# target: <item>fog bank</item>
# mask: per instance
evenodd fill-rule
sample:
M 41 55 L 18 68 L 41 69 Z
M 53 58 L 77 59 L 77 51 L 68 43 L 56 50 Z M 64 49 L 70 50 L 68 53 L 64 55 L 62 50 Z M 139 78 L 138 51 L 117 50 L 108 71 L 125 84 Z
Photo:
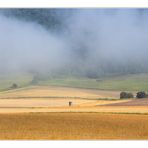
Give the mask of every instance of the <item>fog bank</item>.
M 8 17 L 1 13 L 0 16 L 0 72 L 20 71 L 24 71 L 44 73 L 59 73 L 78 74 L 92 77 L 96 77 L 100 75 L 119 73 L 119 74 L 143 72 L 147 72 L 148 68 L 147 64 L 148 60 L 147 56 L 148 54 L 148 10 L 126 9 L 70 9 L 65 12 L 58 10 L 59 14 L 58 16 L 63 22 L 63 29 L 58 29 L 54 33 L 52 29 L 48 29 L 35 21 L 28 21 L 22 20 L 16 17 Z M 69 13 L 69 15 L 65 14 Z

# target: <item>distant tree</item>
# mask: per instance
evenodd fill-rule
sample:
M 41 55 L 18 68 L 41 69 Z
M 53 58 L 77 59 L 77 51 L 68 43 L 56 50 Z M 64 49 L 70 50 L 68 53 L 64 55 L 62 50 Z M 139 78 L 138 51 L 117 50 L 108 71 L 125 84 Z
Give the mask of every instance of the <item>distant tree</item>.
M 139 93 L 138 91 L 136 97 L 139 98 L 143 98 L 147 97 L 147 95 L 144 91 L 140 91 Z
M 120 95 L 120 99 L 125 98 L 126 98 L 127 93 L 125 92 L 121 92 Z
M 15 83 L 13 83 L 11 87 L 13 89 L 19 88 L 17 87 L 19 86 Z
M 134 95 L 131 93 L 127 93 L 127 98 L 134 98 Z
M 120 99 L 127 98 L 134 98 L 134 95 L 131 93 L 125 92 L 121 92 L 120 95 Z

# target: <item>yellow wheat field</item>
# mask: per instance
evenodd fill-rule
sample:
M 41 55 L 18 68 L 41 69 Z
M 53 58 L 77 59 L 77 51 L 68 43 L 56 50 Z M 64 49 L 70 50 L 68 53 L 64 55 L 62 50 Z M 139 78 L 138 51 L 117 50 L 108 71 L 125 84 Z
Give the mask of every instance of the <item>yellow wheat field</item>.
M 45 139 L 79 139 L 77 140 L 84 139 L 140 139 L 148 139 L 148 115 L 140 115 L 118 114 L 112 114 L 90 113 L 21 113 L 17 114 L 0 114 L 0 139 L 40 139 L 38 140 Z

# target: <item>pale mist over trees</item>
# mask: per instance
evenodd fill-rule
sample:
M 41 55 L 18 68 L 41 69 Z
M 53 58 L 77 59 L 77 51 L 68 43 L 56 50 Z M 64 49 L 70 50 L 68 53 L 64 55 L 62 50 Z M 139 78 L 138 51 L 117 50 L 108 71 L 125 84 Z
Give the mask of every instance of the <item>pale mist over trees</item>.
M 135 73 L 148 72 L 148 57 L 147 59 L 148 51 L 148 9 L 0 9 L 0 16 L 0 72 L 5 73 L 23 71 L 37 73 L 68 75 L 78 75 L 90 77 L 96 77 L 111 74 L 124 74 Z

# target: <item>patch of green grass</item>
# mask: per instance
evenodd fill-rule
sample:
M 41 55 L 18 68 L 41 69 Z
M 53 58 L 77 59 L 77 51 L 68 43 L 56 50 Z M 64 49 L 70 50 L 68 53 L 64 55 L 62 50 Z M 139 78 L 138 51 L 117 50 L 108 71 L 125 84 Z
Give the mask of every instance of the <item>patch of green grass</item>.
M 11 75 L 0 75 L 0 91 L 9 89 L 12 85 L 14 83 L 15 83 L 19 86 L 17 87 L 23 87 L 29 85 L 31 80 L 32 80 L 32 75 L 28 74 L 13 74 Z
M 130 91 L 139 91 L 143 90 L 144 91 L 148 91 L 148 73 L 146 74 L 134 74 L 115 76 L 109 76 L 96 79 L 92 79 L 84 77 L 72 77 L 68 76 L 60 77 L 55 77 L 38 80 L 36 84 L 34 85 L 43 85 L 62 86 L 68 87 L 85 88 L 98 89 L 107 90 L 111 90 Z M 9 88 L 14 83 L 16 83 L 19 87 L 23 87 L 29 85 L 31 85 L 31 82 L 33 78 L 33 75 L 23 73 L 23 74 L 5 75 L 0 75 L 0 90 L 4 90 Z
M 80 78 L 55 78 L 49 79 L 45 81 L 41 81 L 37 84 L 46 85 L 64 86 L 72 87 L 85 88 L 99 89 L 106 90 L 117 90 L 124 91 L 122 90 L 133 91 L 139 91 L 141 90 L 148 91 L 148 74 L 128 74 L 130 75 L 115 76 L 99 78 L 99 79 Z

